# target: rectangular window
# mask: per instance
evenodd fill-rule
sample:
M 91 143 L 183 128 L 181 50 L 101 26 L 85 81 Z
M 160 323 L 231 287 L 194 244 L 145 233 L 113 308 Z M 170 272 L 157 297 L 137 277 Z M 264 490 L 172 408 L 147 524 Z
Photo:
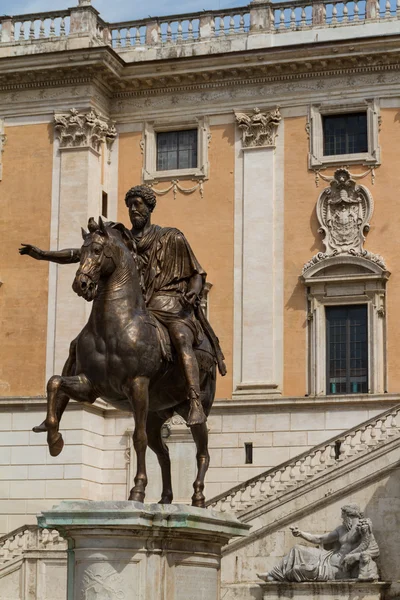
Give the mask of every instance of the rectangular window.
M 245 464 L 253 464 L 253 443 L 251 442 L 244 444 L 245 452 Z
M 367 115 L 365 112 L 331 115 L 322 115 L 323 129 L 323 152 L 324 156 L 364 153 L 368 152 Z
M 196 128 L 190 130 L 163 132 L 157 133 L 157 171 L 161 171 L 196 168 L 198 160 L 197 156 L 198 136 L 198 132 Z
M 327 394 L 368 393 L 368 343 L 367 320 L 367 305 L 359 305 L 332 307 L 326 307 L 327 372 Z

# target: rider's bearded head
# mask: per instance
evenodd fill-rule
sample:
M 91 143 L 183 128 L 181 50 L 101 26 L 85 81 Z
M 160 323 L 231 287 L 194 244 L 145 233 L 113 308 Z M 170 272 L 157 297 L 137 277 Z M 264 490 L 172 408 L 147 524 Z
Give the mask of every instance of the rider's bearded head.
M 153 211 L 156 205 L 156 197 L 154 191 L 149 186 L 143 185 L 132 187 L 125 196 L 125 201 L 126 205 L 129 209 L 129 214 L 131 222 L 134 228 L 139 230 L 143 228 L 149 220 L 151 212 Z M 135 205 L 134 207 L 134 198 L 141 198 L 143 202 L 141 206 Z

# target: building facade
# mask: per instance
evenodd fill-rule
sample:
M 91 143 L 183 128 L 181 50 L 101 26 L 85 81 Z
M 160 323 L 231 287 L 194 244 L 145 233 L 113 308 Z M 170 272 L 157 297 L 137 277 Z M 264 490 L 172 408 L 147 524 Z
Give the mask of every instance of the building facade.
M 400 58 L 399 9 L 373 0 L 331 3 L 325 0 L 293 3 L 254 2 L 241 8 L 111 24 L 104 21 L 89 0 L 65 11 L 0 18 L 0 306 L 1 332 L 0 357 L 0 534 L 35 523 L 37 513 L 65 499 L 125 500 L 133 478 L 132 417 L 98 402 L 90 407 L 71 402 L 61 424 L 67 446 L 58 458 L 49 457 L 45 437 L 30 430 L 44 418 L 46 380 L 62 370 L 71 342 L 88 319 L 90 306 L 71 291 L 75 267 L 38 261 L 17 254 L 21 241 L 46 249 L 81 247 L 81 229 L 93 215 L 130 224 L 123 197 L 129 188 L 142 182 L 152 187 L 158 199 L 153 221 L 183 230 L 207 275 L 206 309 L 224 350 L 229 374 L 218 380 L 215 404 L 209 420 L 211 465 L 206 480 L 206 496 L 211 499 L 274 467 L 294 460 L 307 451 L 395 406 L 400 400 L 400 259 L 398 249 L 400 172 L 397 166 L 400 144 Z M 185 424 L 175 416 L 164 430 L 171 452 L 176 501 L 188 501 L 195 474 L 195 449 Z M 158 500 L 160 488 L 157 460 L 149 455 L 148 500 Z

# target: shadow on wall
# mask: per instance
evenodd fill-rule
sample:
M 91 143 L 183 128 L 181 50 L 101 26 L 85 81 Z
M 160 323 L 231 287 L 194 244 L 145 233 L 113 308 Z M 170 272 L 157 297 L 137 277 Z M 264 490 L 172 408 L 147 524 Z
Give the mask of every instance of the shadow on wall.
M 400 466 L 394 470 L 384 485 L 377 487 L 368 503 L 365 506 L 364 511 L 366 516 L 372 520 L 374 534 L 380 549 L 379 567 L 381 579 L 385 581 L 392 581 L 393 583 L 389 592 L 386 598 L 400 598 Z

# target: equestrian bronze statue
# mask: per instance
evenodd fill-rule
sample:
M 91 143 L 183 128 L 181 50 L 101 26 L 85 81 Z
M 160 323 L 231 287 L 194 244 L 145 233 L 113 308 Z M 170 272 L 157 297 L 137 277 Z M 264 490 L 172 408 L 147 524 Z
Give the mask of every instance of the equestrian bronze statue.
M 55 457 L 62 451 L 63 441 L 59 426 L 62 415 L 70 399 L 92 403 L 99 397 L 119 409 L 133 412 L 135 423 L 133 438 L 137 461 L 137 471 L 129 499 L 143 502 L 147 483 L 145 456 L 147 445 L 156 453 L 162 472 L 162 503 L 171 503 L 173 498 L 168 447 L 162 439 L 161 428 L 174 412 L 182 416 L 190 427 L 197 450 L 197 474 L 191 505 L 203 507 L 206 502 L 203 493 L 205 475 L 209 465 L 208 438 L 206 423 L 215 395 L 216 365 L 224 376 L 226 371 L 219 343 L 199 304 L 206 276 L 183 234 L 175 228 L 164 228 L 151 224 L 151 215 L 156 203 L 154 192 L 146 186 L 136 186 L 127 193 L 126 200 L 132 226 L 131 231 L 120 223 L 105 223 L 99 217 L 99 224 L 90 218 L 87 232 L 82 230 L 83 244 L 82 248 L 57 251 L 44 251 L 25 243 L 19 252 L 40 260 L 47 260 L 63 264 L 80 262 L 72 287 L 77 294 L 93 304 L 88 323 L 71 344 L 69 356 L 61 376 L 54 375 L 47 384 L 47 416 L 42 424 L 33 428 L 37 433 L 46 431 L 50 454 Z

